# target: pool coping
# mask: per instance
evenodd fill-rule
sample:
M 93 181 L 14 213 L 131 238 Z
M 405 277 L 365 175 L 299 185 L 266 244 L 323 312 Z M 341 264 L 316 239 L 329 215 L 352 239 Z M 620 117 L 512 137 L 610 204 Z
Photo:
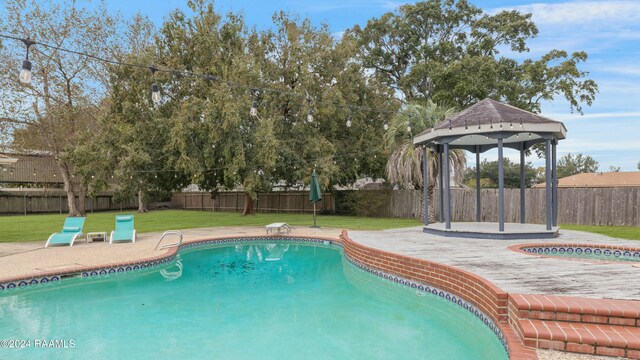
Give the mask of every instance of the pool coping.
M 531 256 L 542 258 L 551 258 L 563 260 L 597 264 L 623 264 L 636 267 L 640 267 L 640 262 L 631 261 L 609 260 L 578 258 L 572 258 L 543 253 L 535 253 L 524 250 L 526 248 L 565 248 L 569 247 L 574 248 L 584 248 L 599 249 L 617 251 L 630 251 L 636 253 L 640 253 L 640 248 L 628 246 L 613 245 L 585 243 L 529 243 L 525 244 L 518 244 L 507 247 L 509 250 Z

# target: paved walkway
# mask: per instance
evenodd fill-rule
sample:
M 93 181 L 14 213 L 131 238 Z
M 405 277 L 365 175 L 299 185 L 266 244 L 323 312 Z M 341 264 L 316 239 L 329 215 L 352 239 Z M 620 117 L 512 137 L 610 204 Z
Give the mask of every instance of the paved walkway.
M 128 243 L 120 243 L 111 245 L 107 242 L 93 242 L 87 243 L 83 240 L 76 241 L 73 247 L 52 247 L 44 248 L 45 242 L 7 243 L 0 243 L 0 282 L 6 279 L 66 270 L 80 269 L 90 266 L 102 266 L 117 263 L 124 263 L 157 256 L 168 250 L 154 250 L 162 232 L 138 234 L 136 244 Z M 179 231 L 183 232 L 184 242 L 218 237 L 235 236 L 261 236 L 266 234 L 264 227 L 218 227 L 214 228 L 187 229 Z M 291 235 L 329 237 L 339 238 L 341 230 L 334 228 L 324 228 L 292 227 Z M 174 242 L 177 238 L 167 237 L 164 242 Z
M 510 245 L 542 242 L 553 243 L 563 242 L 593 244 L 612 244 L 624 246 L 640 247 L 640 241 L 619 240 L 597 234 L 565 230 L 560 230 L 560 236 L 552 240 L 485 240 L 435 236 L 422 233 L 421 227 L 379 231 L 349 231 L 349 238 L 368 246 L 413 257 L 425 259 L 460 268 L 482 276 L 509 293 L 545 294 L 597 298 L 606 298 L 640 300 L 640 287 L 636 286 L 640 278 L 640 268 L 630 264 L 599 264 L 550 258 L 543 258 L 515 252 L 507 249 Z

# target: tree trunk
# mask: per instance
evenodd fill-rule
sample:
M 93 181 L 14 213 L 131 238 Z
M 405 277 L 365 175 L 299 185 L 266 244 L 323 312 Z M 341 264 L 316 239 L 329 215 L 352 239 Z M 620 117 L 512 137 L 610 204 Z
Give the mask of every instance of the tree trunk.
M 429 186 L 428 191 L 428 213 L 429 211 L 428 218 L 430 224 L 435 223 L 435 216 L 434 197 L 433 186 Z M 420 197 L 420 213 L 419 218 L 424 224 L 424 188 L 421 188 Z
M 141 213 L 147 212 L 147 210 L 145 202 L 144 192 L 140 190 L 138 193 L 138 212 Z
M 86 194 L 87 192 L 85 187 L 81 184 L 79 186 L 78 202 L 77 209 L 78 213 L 84 216 L 86 213 Z
M 249 192 L 245 192 L 245 199 L 243 213 L 242 211 L 242 216 L 249 215 L 253 215 L 255 214 L 253 200 L 252 194 Z
M 76 207 L 75 198 L 74 186 L 71 180 L 71 175 L 68 166 L 65 164 L 60 162 L 56 162 L 60 170 L 64 184 L 64 190 L 67 195 L 67 201 L 69 213 L 67 214 L 70 216 L 82 216 L 79 212 Z

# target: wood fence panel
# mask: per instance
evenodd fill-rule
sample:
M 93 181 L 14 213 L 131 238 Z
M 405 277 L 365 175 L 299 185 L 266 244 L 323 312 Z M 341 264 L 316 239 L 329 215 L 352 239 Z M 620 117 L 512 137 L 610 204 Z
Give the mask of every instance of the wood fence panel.
M 32 194 L 6 194 L 0 195 L 0 214 L 19 214 L 42 213 L 68 213 L 68 207 L 66 194 L 49 193 L 43 194 Z M 137 208 L 137 203 L 135 199 L 131 199 L 124 202 L 122 204 L 114 202 L 111 195 L 98 195 L 94 198 L 87 198 L 85 204 L 86 212 L 115 210 Z
M 640 226 L 640 188 L 559 188 L 558 193 L 558 223 L 563 224 L 631 226 Z M 376 206 L 367 212 L 367 216 L 410 218 L 419 218 L 421 211 L 421 190 L 363 190 L 355 192 L 360 200 Z M 308 199 L 308 192 L 293 191 L 295 192 L 275 192 L 259 194 L 256 209 L 260 212 L 282 212 L 305 213 L 312 212 L 313 208 Z M 451 189 L 451 203 L 452 221 L 475 222 L 476 208 L 476 189 L 457 189 Z M 526 223 L 544 224 L 546 220 L 546 189 L 532 188 L 525 190 Z M 481 220 L 485 222 L 498 222 L 498 189 L 481 189 Z M 215 201 L 215 211 L 241 211 L 244 204 L 244 194 L 236 192 L 217 193 Z M 520 189 L 505 189 L 505 222 L 520 222 Z M 190 194 L 177 193 L 172 196 L 172 206 L 187 209 L 202 209 L 202 193 Z M 326 193 L 318 204 L 318 211 L 335 212 L 335 200 L 332 194 Z M 436 191 L 430 200 L 431 204 L 432 218 L 438 219 L 438 192 Z M 24 209 L 20 199 L 13 199 L 11 205 L 0 204 L 0 211 L 8 207 Z M 205 193 L 204 200 L 204 209 L 211 209 L 213 205 L 209 195 Z

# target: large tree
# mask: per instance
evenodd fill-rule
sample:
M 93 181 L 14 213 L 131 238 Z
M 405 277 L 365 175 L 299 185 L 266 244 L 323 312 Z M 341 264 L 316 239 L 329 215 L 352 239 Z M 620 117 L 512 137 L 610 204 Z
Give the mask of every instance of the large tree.
M 559 158 L 557 166 L 557 177 L 561 178 L 573 175 L 580 173 L 592 173 L 597 171 L 599 167 L 598 163 L 595 159 L 590 156 L 586 156 L 580 153 L 574 155 L 569 153 Z
M 177 10 L 163 25 L 157 43 L 161 66 L 183 69 L 196 73 L 211 75 L 206 78 L 159 77 L 167 101 L 163 104 L 173 121 L 170 148 L 180 154 L 174 163 L 177 168 L 192 175 L 195 183 L 207 190 L 242 188 L 245 192 L 244 214 L 252 213 L 253 203 L 258 191 L 269 190 L 277 183 L 289 187 L 307 182 L 313 169 L 317 170 L 321 184 L 325 187 L 349 182 L 360 176 L 383 175 L 384 155 L 380 140 L 383 133 L 383 118 L 378 115 L 381 110 L 391 112 L 396 104 L 391 95 L 391 91 L 375 80 L 369 82 L 361 66 L 352 61 L 357 47 L 351 36 L 337 41 L 326 26 L 314 27 L 309 20 L 301 20 L 282 13 L 274 14 L 274 30 L 259 31 L 248 29 L 241 16 L 231 13 L 224 18 L 216 14 L 209 1 L 194 1 L 190 4 L 195 16 L 189 17 Z M 257 104 L 257 116 L 249 116 L 253 101 Z M 313 111 L 313 121 L 307 121 L 309 110 Z M 346 126 L 350 115 L 352 120 L 351 127 Z
M 52 155 L 57 162 L 67 195 L 69 214 L 76 217 L 84 212 L 85 184 L 74 180 L 74 166 L 69 153 L 80 143 L 82 135 L 93 129 L 100 110 L 100 104 L 106 79 L 105 64 L 82 55 L 75 54 L 36 44 L 29 47 L 29 58 L 33 65 L 33 80 L 27 84 L 18 81 L 17 61 L 25 57 L 25 45 L 19 41 L 3 39 L 0 55 L 0 87 L 2 91 L 2 105 L 0 109 L 0 138 L 6 146 L 12 147 L 18 151 L 33 150 L 44 151 Z M 70 48 L 100 56 L 106 54 L 114 43 L 117 21 L 106 10 L 104 2 L 91 9 L 78 9 L 73 1 L 7 0 L 2 2 L 0 11 L 4 16 L 0 23 L 0 33 L 64 48 Z M 80 199 L 78 203 L 74 200 L 77 195 Z
M 577 66 L 588 58 L 585 52 L 576 52 L 570 55 L 561 50 L 552 50 L 540 58 L 520 61 L 500 55 L 500 50 L 521 53 L 528 51 L 526 41 L 537 35 L 538 31 L 529 14 L 522 14 L 516 11 L 502 11 L 490 16 L 465 0 L 431 0 L 401 6 L 395 11 L 370 20 L 364 28 L 357 26 L 347 32 L 358 38 L 361 45 L 362 64 L 371 70 L 376 78 L 393 88 L 407 101 L 425 101 L 429 99 L 462 109 L 488 97 L 528 110 L 538 112 L 542 100 L 551 100 L 559 94 L 566 99 L 572 109 L 582 112 L 582 104 L 591 105 L 597 91 L 595 82 L 586 78 L 587 74 Z

